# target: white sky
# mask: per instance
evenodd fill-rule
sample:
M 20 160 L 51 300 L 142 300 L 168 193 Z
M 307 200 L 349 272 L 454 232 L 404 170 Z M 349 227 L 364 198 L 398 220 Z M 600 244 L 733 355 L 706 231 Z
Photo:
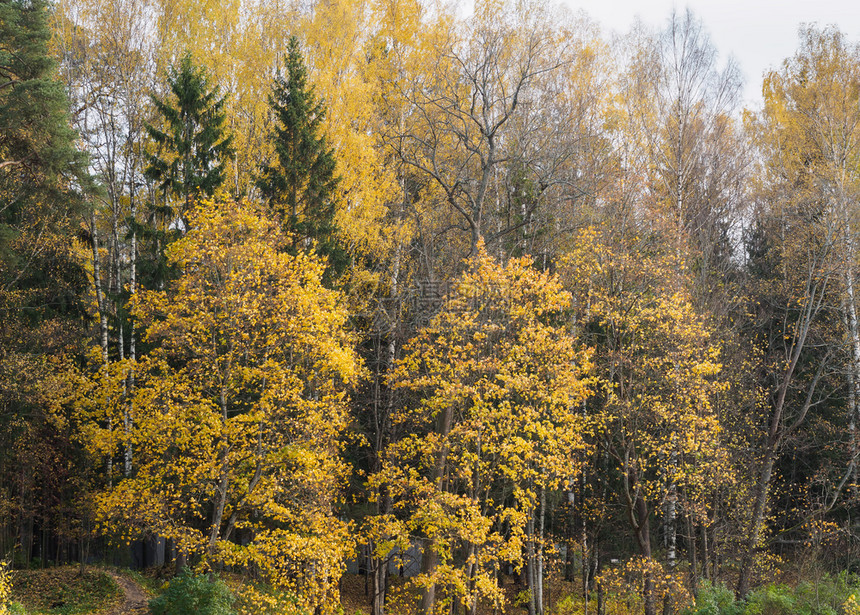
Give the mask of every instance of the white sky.
M 647 24 L 654 26 L 664 26 L 673 8 L 682 13 L 688 6 L 703 23 L 720 55 L 720 64 L 731 54 L 738 63 L 745 78 L 744 105 L 758 107 L 761 103 L 761 84 L 763 72 L 779 67 L 784 59 L 794 54 L 798 44 L 797 30 L 800 23 L 816 23 L 821 27 L 835 23 L 851 42 L 860 42 L 860 0 L 680 0 L 562 0 L 574 11 L 581 9 L 599 23 L 607 34 L 612 30 L 622 33 L 628 31 L 637 15 Z

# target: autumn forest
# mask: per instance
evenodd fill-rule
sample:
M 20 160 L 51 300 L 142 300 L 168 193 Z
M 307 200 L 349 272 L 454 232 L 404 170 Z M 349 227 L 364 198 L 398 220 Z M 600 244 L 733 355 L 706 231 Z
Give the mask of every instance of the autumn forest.
M 712 45 L 706 24 L 690 11 L 668 14 L 659 30 L 640 25 L 611 36 L 585 14 L 537 0 L 478 0 L 473 12 L 435 0 L 0 0 L 0 561 L 0 614 L 15 570 L 108 565 L 229 584 L 231 613 L 344 614 L 348 587 L 358 587 L 359 612 L 375 615 L 782 613 L 860 614 L 860 433 L 860 51 L 836 26 L 800 26 L 795 54 L 760 79 L 761 105 L 742 108 L 740 68 Z

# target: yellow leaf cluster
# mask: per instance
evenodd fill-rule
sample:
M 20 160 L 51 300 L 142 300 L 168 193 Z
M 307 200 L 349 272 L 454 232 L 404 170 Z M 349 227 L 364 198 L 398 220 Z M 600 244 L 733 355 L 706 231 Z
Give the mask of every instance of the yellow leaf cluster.
M 592 391 L 590 352 L 577 346 L 565 323 L 571 297 L 553 275 L 536 271 L 529 259 L 514 259 L 502 266 L 482 250 L 456 282 L 454 291 L 439 313 L 408 346 L 391 379 L 391 385 L 408 393 L 415 401 L 393 418 L 407 435 L 388 448 L 383 470 L 371 478 L 371 485 L 387 488 L 405 520 L 400 527 L 386 527 L 393 547 L 396 534 L 421 537 L 440 563 L 412 581 L 419 586 L 445 584 L 464 605 L 482 599 L 499 605 L 503 601 L 496 574 L 502 560 L 522 564 L 524 543 L 536 537 L 527 535 L 526 524 L 538 505 L 541 492 L 554 490 L 578 476 L 585 447 L 581 405 Z M 457 553 L 467 552 L 466 566 L 458 565 Z
M 8 562 L 4 561 L 0 561 L 0 615 L 9 615 L 10 612 L 9 607 L 11 602 L 12 588 L 12 576 L 10 567 Z
M 347 526 L 333 515 L 347 469 L 340 456 L 347 419 L 347 393 L 362 373 L 342 296 L 321 286 L 324 264 L 308 254 L 288 255 L 282 248 L 286 243 L 277 226 L 249 203 L 203 201 L 192 212 L 188 234 L 168 248 L 168 257 L 183 273 L 169 290 L 139 292 L 130 307 L 153 350 L 142 360 L 115 363 L 97 372 L 86 404 L 93 417 L 88 433 L 88 446 L 102 456 L 129 445 L 134 452 L 134 471 L 98 498 L 98 514 L 103 526 L 127 540 L 147 533 L 171 539 L 179 551 L 202 556 L 205 561 L 247 565 L 266 572 L 274 583 L 317 606 L 328 604 L 351 544 Z M 135 390 L 128 390 L 128 373 L 135 374 Z M 297 577 L 295 570 L 315 571 Z

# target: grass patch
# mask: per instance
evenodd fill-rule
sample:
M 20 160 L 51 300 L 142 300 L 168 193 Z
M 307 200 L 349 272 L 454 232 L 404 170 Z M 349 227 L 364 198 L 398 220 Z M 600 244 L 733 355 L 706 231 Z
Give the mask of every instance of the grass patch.
M 62 567 L 40 570 L 23 570 L 14 572 L 12 599 L 22 605 L 28 615 L 72 615 L 97 613 L 111 607 L 121 597 L 121 590 L 114 580 L 104 571 L 90 568 L 81 575 L 79 567 Z
M 116 570 L 118 573 L 124 575 L 134 581 L 143 588 L 144 591 L 151 596 L 157 595 L 161 590 L 166 580 L 164 580 L 148 570 L 142 572 L 125 568 Z

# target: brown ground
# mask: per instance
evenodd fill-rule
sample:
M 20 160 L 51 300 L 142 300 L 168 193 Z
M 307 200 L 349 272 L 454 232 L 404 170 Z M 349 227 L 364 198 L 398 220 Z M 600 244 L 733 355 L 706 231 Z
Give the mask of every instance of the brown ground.
M 108 612 L 107 615 L 143 615 L 149 613 L 148 606 L 149 596 L 139 584 L 131 579 L 113 572 L 108 572 L 120 587 L 124 595 L 122 601 Z

